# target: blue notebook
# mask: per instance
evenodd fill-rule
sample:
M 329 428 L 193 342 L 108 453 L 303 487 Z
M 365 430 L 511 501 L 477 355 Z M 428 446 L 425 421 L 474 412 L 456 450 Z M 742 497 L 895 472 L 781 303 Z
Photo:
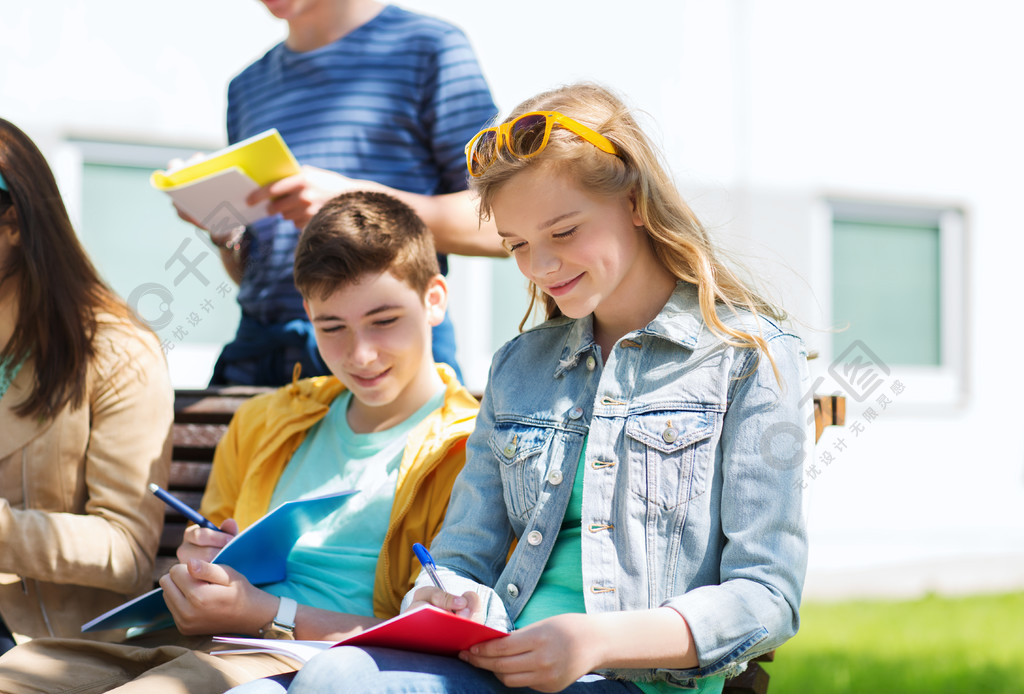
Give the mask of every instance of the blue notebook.
M 216 555 L 212 562 L 230 566 L 246 577 L 254 586 L 277 582 L 286 578 L 287 557 L 298 539 L 307 531 L 340 507 L 355 490 L 285 502 L 240 533 Z M 163 598 L 163 589 L 158 587 L 105 613 L 82 625 L 81 632 L 130 628 L 129 636 L 172 625 L 173 621 Z

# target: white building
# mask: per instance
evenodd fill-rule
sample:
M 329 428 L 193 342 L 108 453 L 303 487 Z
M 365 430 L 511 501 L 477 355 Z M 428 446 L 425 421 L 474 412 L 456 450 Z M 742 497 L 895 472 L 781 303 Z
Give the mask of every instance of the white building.
M 798 320 L 797 328 L 820 357 L 813 362 L 818 392 L 843 391 L 848 399 L 847 425 L 827 432 L 805 471 L 813 540 L 809 592 L 822 595 L 862 576 L 883 577 L 894 593 L 955 587 L 990 588 L 1024 585 L 1024 432 L 1015 412 L 1024 377 L 1011 357 L 1015 320 L 996 316 L 1016 298 L 1011 282 L 1024 251 L 1021 217 L 1016 207 L 1024 150 L 1024 103 L 1018 85 L 1024 47 L 1016 36 L 1024 8 L 995 0 L 962 3 L 915 0 L 826 3 L 809 0 L 637 0 L 633 2 L 519 0 L 513 12 L 507 4 L 462 0 L 406 0 L 404 6 L 455 21 L 470 35 L 502 110 L 539 90 L 582 79 L 604 82 L 645 112 L 680 186 L 711 230 Z M 229 337 L 238 317 L 231 290 L 215 262 L 205 262 L 208 283 L 180 280 L 170 260 L 194 236 L 145 181 L 173 155 L 222 147 L 226 83 L 233 74 L 283 36 L 283 28 L 254 1 L 143 3 L 124 0 L 23 3 L 0 0 L 0 115 L 17 123 L 45 148 L 84 240 L 106 277 L 125 295 L 148 281 L 167 286 L 180 310 L 179 319 L 162 331 L 177 386 L 203 385 L 220 343 Z M 523 283 L 510 260 L 454 259 L 450 276 L 462 364 L 471 387 L 481 389 L 492 350 L 514 333 L 525 306 Z

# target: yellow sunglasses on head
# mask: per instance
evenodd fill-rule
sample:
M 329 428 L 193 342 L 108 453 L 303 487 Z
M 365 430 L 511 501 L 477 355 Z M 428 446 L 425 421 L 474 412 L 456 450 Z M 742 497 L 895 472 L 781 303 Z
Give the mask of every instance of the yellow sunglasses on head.
M 602 135 L 570 118 L 555 111 L 537 111 L 524 114 L 511 121 L 482 130 L 474 136 L 466 146 L 467 167 L 471 176 L 478 177 L 495 162 L 502 145 L 514 156 L 525 159 L 536 155 L 547 146 L 553 126 L 557 125 L 577 135 L 606 153 L 617 155 L 618 151 L 612 142 Z

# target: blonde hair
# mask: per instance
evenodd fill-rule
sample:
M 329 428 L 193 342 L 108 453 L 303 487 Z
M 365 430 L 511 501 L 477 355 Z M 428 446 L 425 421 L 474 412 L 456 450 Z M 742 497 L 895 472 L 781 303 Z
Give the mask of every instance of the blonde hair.
M 501 147 L 497 160 L 478 177 L 471 179 L 471 188 L 480 196 L 480 218 L 489 219 L 495 194 L 512 176 L 528 167 L 548 162 L 569 174 L 585 190 L 606 196 L 629 195 L 633 200 L 657 257 L 676 278 L 696 286 L 702 318 L 713 334 L 731 346 L 758 349 L 769 356 L 777 379 L 779 375 L 762 336 L 729 327 L 717 316 L 716 305 L 724 305 L 736 314 L 740 308 L 778 320 L 786 318 L 784 312 L 759 296 L 718 259 L 706 230 L 680 195 L 650 142 L 621 99 L 601 86 L 582 82 L 545 92 L 523 102 L 510 113 L 505 122 L 531 111 L 557 111 L 593 129 L 613 142 L 619 152 L 618 156 L 609 155 L 565 129 L 554 127 L 545 150 L 528 159 L 519 159 Z M 530 305 L 520 326 L 521 330 L 540 299 L 548 319 L 561 314 L 554 300 L 530 283 Z

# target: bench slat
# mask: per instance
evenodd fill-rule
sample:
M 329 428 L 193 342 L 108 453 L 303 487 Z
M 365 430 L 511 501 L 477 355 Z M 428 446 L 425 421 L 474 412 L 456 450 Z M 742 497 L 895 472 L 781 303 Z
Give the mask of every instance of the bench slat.
M 172 460 L 169 479 L 169 490 L 177 496 L 181 490 L 200 490 L 200 495 L 205 488 L 211 468 L 211 461 L 192 461 Z
M 212 462 L 213 454 L 217 444 L 227 430 L 227 424 L 215 424 L 185 423 L 175 422 L 173 428 L 173 460 Z
M 749 662 L 746 670 L 738 675 L 727 680 L 723 689 L 723 694 L 766 694 L 768 687 L 769 675 L 757 662 Z
M 176 550 L 180 545 L 186 528 L 188 524 L 184 519 L 173 521 L 169 520 L 165 521 L 164 527 L 161 536 L 158 556 L 165 556 L 176 559 Z
M 183 423 L 202 423 L 225 424 L 229 423 L 232 415 L 239 406 L 252 396 L 273 391 L 273 388 L 235 386 L 237 387 L 217 388 L 198 390 L 175 390 L 175 421 Z

